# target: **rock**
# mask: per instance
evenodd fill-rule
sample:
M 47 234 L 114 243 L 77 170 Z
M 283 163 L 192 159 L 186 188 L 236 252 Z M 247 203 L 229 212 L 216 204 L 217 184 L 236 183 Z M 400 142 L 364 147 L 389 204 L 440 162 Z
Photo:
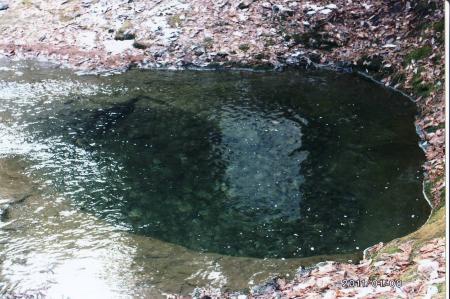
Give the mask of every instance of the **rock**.
M 333 4 L 329 4 L 325 6 L 326 8 L 331 9 L 337 9 L 338 8 L 337 5 Z
M 0 11 L 7 10 L 9 7 L 9 5 L 5 3 L 0 3 Z
M 141 219 L 143 215 L 142 213 L 143 212 L 138 209 L 133 209 L 128 213 L 128 217 L 133 221 L 137 221 Z
M 133 32 L 129 31 L 124 31 L 118 30 L 114 38 L 116 40 L 122 40 L 120 41 L 127 40 L 131 40 L 135 39 L 135 34 Z
M 216 55 L 221 58 L 224 58 L 229 55 L 227 52 L 223 51 L 218 51 Z
M 275 278 L 273 278 L 265 283 L 265 284 L 252 287 L 251 292 L 252 295 L 255 296 L 272 293 L 276 290 L 278 289 L 277 279 Z
M 193 51 L 196 56 L 200 56 L 204 54 L 206 50 L 205 49 L 204 47 L 195 47 Z
M 272 7 L 272 11 L 275 15 L 284 16 L 292 16 L 294 15 L 294 11 L 292 9 L 285 7 L 281 5 L 273 5 Z
M 438 276 L 439 264 L 437 261 L 435 261 L 428 259 L 423 260 L 419 261 L 418 269 L 418 272 L 425 274 L 427 276 L 429 276 L 429 278 L 434 279 Z
M 152 43 L 151 42 L 150 40 L 135 40 L 133 43 L 133 47 L 139 49 L 145 49 L 150 47 Z
M 332 12 L 332 10 L 328 8 L 324 9 L 319 11 L 321 12 L 319 13 L 327 15 L 328 14 Z
M 0 206 L 0 221 L 5 221 L 7 218 L 8 210 L 7 210 L 9 206 L 7 205 L 2 205 L 4 206 Z
M 86 8 L 89 7 L 90 7 L 93 1 L 94 0 L 83 0 L 81 4 L 83 8 L 84 7 Z
M 135 39 L 135 35 L 136 36 L 134 29 L 133 31 L 133 26 L 131 22 L 127 20 L 122 24 L 121 28 L 118 29 L 115 35 L 115 40 L 130 40 Z
M 254 2 L 251 0 L 246 0 L 248 1 L 243 1 L 238 4 L 238 8 L 241 9 L 246 9 L 250 7 L 250 5 Z
M 181 60 L 183 66 L 184 64 L 184 66 L 192 64 L 193 60 L 192 56 L 188 53 L 189 54 L 185 54 Z

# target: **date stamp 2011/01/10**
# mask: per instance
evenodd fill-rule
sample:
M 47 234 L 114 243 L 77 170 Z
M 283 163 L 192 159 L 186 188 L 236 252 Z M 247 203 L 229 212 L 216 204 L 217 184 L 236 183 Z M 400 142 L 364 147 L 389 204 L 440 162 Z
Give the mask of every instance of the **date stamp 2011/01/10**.
M 366 287 L 372 286 L 373 287 L 387 287 L 398 288 L 402 286 L 402 282 L 401 280 L 393 279 L 371 279 L 373 280 L 367 279 L 343 279 L 341 282 L 341 287 L 344 288 Z

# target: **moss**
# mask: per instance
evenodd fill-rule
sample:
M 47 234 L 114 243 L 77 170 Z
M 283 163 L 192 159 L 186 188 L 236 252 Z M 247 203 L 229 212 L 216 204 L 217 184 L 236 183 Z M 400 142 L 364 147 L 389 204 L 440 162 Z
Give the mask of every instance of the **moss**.
M 414 75 L 412 79 L 412 88 L 415 94 L 419 96 L 428 96 L 433 89 L 433 85 L 431 83 L 427 83 L 422 80 L 421 72 L 420 68 L 419 71 L 415 74 Z
M 398 240 L 404 241 L 414 240 L 414 249 L 418 249 L 421 247 L 427 242 L 435 238 L 440 238 L 445 237 L 445 205 L 444 205 L 438 209 L 435 209 L 432 213 L 429 219 L 426 224 L 425 224 L 418 230 Z
M 442 123 L 437 126 L 431 126 L 426 128 L 425 131 L 428 133 L 434 133 L 439 130 L 445 128 L 445 123 Z
M 405 57 L 405 61 L 406 63 L 410 63 L 412 60 L 417 61 L 427 57 L 431 55 L 432 53 L 432 47 L 428 45 L 426 45 L 419 48 L 413 50 Z
M 213 47 L 214 41 L 212 37 L 205 37 L 203 40 L 203 46 L 208 49 L 211 49 Z
M 259 53 L 255 55 L 255 59 L 260 60 L 264 59 L 268 59 L 269 58 L 267 54 L 263 53 Z
M 444 33 L 445 25 L 445 21 L 443 20 L 439 20 L 441 21 L 434 22 L 432 25 L 433 30 L 437 32 Z
M 377 273 L 372 273 L 371 275 L 370 273 L 369 280 L 371 281 L 378 280 L 378 279 L 380 275 Z
M 168 25 L 172 28 L 176 28 L 181 27 L 182 23 L 182 19 L 181 19 L 180 15 L 176 14 L 177 15 L 172 15 L 167 17 L 167 21 Z
M 390 247 L 386 247 L 381 251 L 388 254 L 393 254 L 397 253 L 402 252 L 402 250 L 395 246 L 388 246 Z
M 392 80 L 393 85 L 400 84 L 400 83 L 404 83 L 406 79 L 406 77 L 404 73 L 402 72 L 398 72 L 394 74 L 393 73 Z
M 73 18 L 73 17 L 67 14 L 63 13 L 59 13 L 58 16 L 59 20 L 62 22 L 68 22 L 72 20 Z
M 30 0 L 22 0 L 21 3 L 23 5 L 28 7 L 32 5 L 33 4 L 32 2 L 34 1 Z
M 128 20 L 126 20 L 116 33 L 115 38 L 117 40 L 130 40 L 135 38 L 135 34 L 127 31 L 129 31 L 132 29 L 132 25 L 130 21 Z
M 270 38 L 268 38 L 265 42 L 265 47 L 270 47 L 275 45 L 276 43 L 274 39 Z
M 436 284 L 436 286 L 438 290 L 438 294 L 434 297 L 432 298 L 445 298 L 446 291 L 446 287 L 445 283 L 438 283 L 440 284 Z
M 417 269 L 416 267 L 412 267 L 405 272 L 405 273 L 400 276 L 401 281 L 405 283 L 406 282 L 410 282 L 414 280 L 418 277 Z
M 304 37 L 300 34 L 293 34 L 292 37 L 293 42 L 296 44 L 300 44 L 305 42 L 305 41 Z
M 244 52 L 247 52 L 250 48 L 251 47 L 247 44 L 241 44 L 240 46 L 239 44 L 239 49 Z
M 384 254 L 388 254 L 390 255 L 401 252 L 403 251 L 397 246 L 397 240 L 394 240 L 386 245 L 386 246 L 379 251 L 374 254 L 375 255 L 369 256 L 366 258 L 372 259 L 372 264 L 382 260 L 384 259 L 382 258 Z

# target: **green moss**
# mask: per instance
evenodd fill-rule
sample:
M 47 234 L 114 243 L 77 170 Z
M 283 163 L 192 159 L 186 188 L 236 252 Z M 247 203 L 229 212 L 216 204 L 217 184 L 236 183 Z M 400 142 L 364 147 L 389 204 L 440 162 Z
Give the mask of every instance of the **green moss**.
M 263 53 L 259 53 L 255 55 L 255 59 L 260 60 L 264 59 L 268 59 L 269 58 L 267 54 Z
M 250 48 L 251 47 L 247 44 L 241 44 L 240 46 L 239 44 L 239 49 L 244 52 L 247 52 Z
M 412 79 L 412 88 L 415 94 L 419 96 L 428 96 L 432 90 L 433 89 L 433 85 L 431 83 L 427 83 L 422 80 L 421 72 L 420 68 L 419 71 L 415 74 L 414 75 Z
M 404 283 L 406 282 L 410 282 L 414 280 L 418 277 L 417 269 L 416 267 L 412 267 L 406 271 L 400 278 Z
M 441 129 L 444 129 L 445 127 L 445 123 L 442 123 L 437 126 L 431 126 L 426 128 L 425 131 L 428 133 L 433 133 Z
M 203 40 L 203 45 L 204 47 L 209 49 L 213 47 L 213 45 L 214 41 L 212 37 L 205 37 Z
M 424 225 L 418 230 L 400 239 L 401 240 L 406 241 L 410 240 L 414 240 L 414 249 L 416 250 L 420 248 L 427 242 L 435 238 L 440 238 L 445 237 L 445 205 L 434 209 L 429 219 L 425 225 Z M 414 253 L 412 257 L 413 259 L 415 254 Z
M 135 38 L 135 34 L 134 33 L 126 32 L 129 31 L 131 28 L 132 30 L 132 25 L 130 21 L 128 20 L 126 20 L 116 33 L 115 38 L 117 40 L 130 40 Z
M 432 53 L 432 47 L 428 45 L 425 45 L 425 46 L 415 49 L 408 54 L 405 58 L 405 62 L 409 64 L 412 60 L 417 61 L 427 57 L 431 55 Z
M 270 47 L 276 44 L 275 40 L 271 38 L 268 38 L 265 42 L 265 47 Z
M 294 34 L 293 33 L 292 38 L 295 44 L 299 44 L 304 43 L 307 41 L 301 34 Z
M 444 20 L 439 20 L 441 21 L 434 22 L 432 25 L 433 30 L 435 30 L 437 32 L 443 33 L 445 28 L 445 24 Z
M 390 246 L 392 247 L 387 247 L 382 250 L 382 252 L 389 254 L 393 254 L 397 253 L 402 252 L 402 250 L 395 246 Z
M 446 289 L 445 283 L 438 283 L 440 284 L 436 284 L 437 290 L 438 288 L 438 294 L 433 298 L 445 298 L 444 296 L 446 292 L 445 293 Z
M 182 23 L 182 19 L 181 19 L 180 15 L 172 15 L 167 17 L 167 21 L 168 25 L 172 28 L 176 28 L 181 27 Z
M 28 6 L 31 6 L 33 1 L 31 0 L 22 0 L 21 3 L 22 5 L 30 7 Z
M 380 275 L 377 273 L 372 273 L 371 275 L 370 273 L 369 280 L 372 281 L 376 280 L 378 279 Z
M 398 72 L 394 74 L 393 73 L 392 80 L 393 85 L 394 85 L 405 82 L 406 78 L 405 74 L 402 72 Z

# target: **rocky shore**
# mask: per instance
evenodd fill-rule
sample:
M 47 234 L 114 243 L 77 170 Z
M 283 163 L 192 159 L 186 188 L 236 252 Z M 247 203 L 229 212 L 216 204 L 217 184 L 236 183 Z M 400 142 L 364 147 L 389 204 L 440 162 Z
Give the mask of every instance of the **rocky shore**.
M 343 297 L 376 298 L 384 297 L 404 298 L 417 297 L 429 298 L 444 297 L 445 257 L 445 199 L 444 160 L 445 154 L 444 45 L 444 14 L 443 1 L 370 1 L 366 2 L 347 0 L 322 1 L 254 0 L 245 1 L 229 0 L 150 0 L 87 0 L 79 1 L 1 0 L 0 5 L 0 55 L 15 59 L 37 59 L 48 60 L 84 72 L 99 72 L 122 71 L 132 67 L 161 68 L 245 68 L 258 70 L 326 67 L 341 71 L 356 71 L 366 74 L 387 86 L 395 88 L 410 96 L 417 104 L 419 111 L 416 124 L 426 156 L 424 192 L 434 208 L 433 213 L 426 225 L 413 234 L 386 244 L 378 244 L 368 250 L 365 259 L 358 265 L 330 262 L 322 263 L 310 269 L 300 269 L 296 278 L 289 282 L 277 279 L 252 290 L 250 298 L 336 298 Z M 237 294 L 215 294 L 208 290 L 199 290 L 192 296 L 207 298 L 242 298 Z M 400 281 L 401 285 L 388 285 Z M 381 285 L 372 285 L 375 280 Z

